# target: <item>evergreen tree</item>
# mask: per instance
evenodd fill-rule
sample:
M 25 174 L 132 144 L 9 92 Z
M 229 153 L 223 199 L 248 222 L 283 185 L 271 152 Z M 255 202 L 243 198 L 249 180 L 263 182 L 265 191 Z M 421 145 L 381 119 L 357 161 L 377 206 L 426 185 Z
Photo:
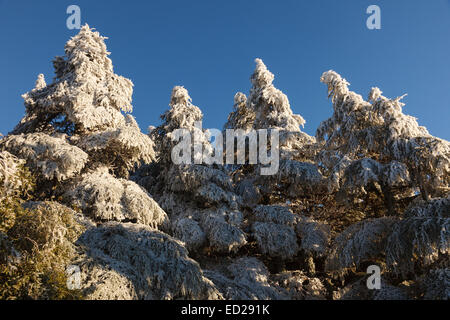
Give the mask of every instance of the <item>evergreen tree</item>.
M 155 157 L 152 140 L 141 132 L 132 115 L 125 115 L 121 112 L 131 112 L 133 85 L 131 81 L 115 74 L 103 37 L 85 24 L 75 37 L 68 41 L 65 47 L 65 55 L 54 59 L 55 78 L 51 84 L 46 85 L 43 75 L 39 75 L 35 88 L 24 95 L 26 115 L 11 133 L 13 141 L 15 135 L 23 135 L 25 140 L 34 140 L 35 134 L 40 133 L 38 144 L 67 144 L 80 149 L 75 149 L 74 154 L 89 155 L 89 168 L 99 164 L 105 165 L 119 177 L 128 177 L 128 171 L 141 162 L 150 163 Z M 72 156 L 61 156 L 61 162 L 72 158 L 76 165 L 83 166 L 84 158 L 76 159 Z M 62 163 L 57 164 L 58 170 L 73 170 L 71 164 Z M 49 150 L 46 158 L 59 157 L 56 150 Z M 51 138 L 59 138 L 58 142 Z M 64 177 L 66 173 L 59 173 Z
M 412 117 L 403 113 L 402 97 L 391 99 L 384 97 L 380 89 L 372 88 L 367 99 L 349 90 L 349 83 L 334 71 L 325 72 L 320 80 L 327 85 L 333 108 L 332 116 L 320 124 L 314 138 L 300 131 L 306 120 L 293 112 L 287 96 L 273 85 L 274 78 L 261 59 L 257 59 L 248 96 L 239 92 L 234 96 L 234 106 L 223 129 L 240 130 L 234 139 L 245 138 L 246 151 L 261 139 L 261 135 L 251 136 L 257 129 L 279 134 L 279 148 L 268 138 L 270 152 L 280 154 L 278 172 L 270 176 L 260 175 L 262 164 L 253 164 L 247 153 L 243 162 L 235 165 L 222 164 L 228 150 L 237 159 L 243 151 L 227 142 L 223 151 L 220 132 L 202 129 L 203 113 L 192 101 L 187 90 L 180 85 L 173 88 L 168 109 L 161 117 L 162 122 L 158 127 L 150 126 L 148 135 L 142 133 L 131 114 L 133 85 L 131 81 L 115 74 L 103 37 L 86 25 L 65 45 L 65 55 L 54 59 L 55 78 L 49 85 L 40 74 L 34 88 L 24 95 L 26 115 L 8 136 L 0 138 L 0 298 L 39 299 L 328 299 L 449 299 L 450 143 L 433 136 Z M 380 267 L 382 274 L 381 290 L 368 290 L 366 283 L 366 267 L 374 264 Z M 79 290 L 68 290 L 66 269 L 69 264 L 77 265 L 81 270 Z

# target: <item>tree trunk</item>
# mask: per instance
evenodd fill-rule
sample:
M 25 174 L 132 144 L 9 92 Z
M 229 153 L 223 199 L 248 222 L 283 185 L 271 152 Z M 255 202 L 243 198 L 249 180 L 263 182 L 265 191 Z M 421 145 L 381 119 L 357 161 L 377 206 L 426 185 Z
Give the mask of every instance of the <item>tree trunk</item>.
M 395 201 L 394 196 L 392 190 L 388 185 L 384 184 L 382 186 L 383 196 L 386 208 L 387 208 L 387 214 L 388 216 L 392 216 L 396 215 L 395 206 Z

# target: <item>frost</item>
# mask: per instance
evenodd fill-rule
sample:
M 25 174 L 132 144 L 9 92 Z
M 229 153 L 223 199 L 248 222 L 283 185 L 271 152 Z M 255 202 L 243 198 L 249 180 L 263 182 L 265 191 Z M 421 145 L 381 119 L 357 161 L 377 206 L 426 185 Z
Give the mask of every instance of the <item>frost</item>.
M 137 293 L 133 282 L 125 272 L 130 267 L 123 263 L 117 262 L 110 266 L 111 261 L 106 258 L 103 259 L 99 257 L 95 259 L 88 257 L 83 257 L 83 260 L 78 260 L 78 265 L 80 268 L 80 279 L 86 300 L 137 300 L 142 297 Z M 150 292 L 144 296 L 150 300 L 153 298 Z
M 293 114 L 287 96 L 273 86 L 274 75 L 268 70 L 261 59 L 256 59 L 256 69 L 251 77 L 252 87 L 248 98 L 249 104 L 255 111 L 255 128 L 280 128 L 289 131 L 300 131 L 300 126 L 305 125 L 305 120 L 299 115 Z
M 157 145 L 158 154 L 156 166 L 159 170 L 149 174 L 154 174 L 150 181 L 155 181 L 154 185 L 146 184 L 151 192 L 169 215 L 174 224 L 172 228 L 176 237 L 185 242 L 190 249 L 202 247 L 206 236 L 206 243 L 213 252 L 234 252 L 247 243 L 245 234 L 240 228 L 240 222 L 243 218 L 236 212 L 241 201 L 234 191 L 234 186 L 231 179 L 227 174 L 224 168 L 201 163 L 203 150 L 212 150 L 211 144 L 201 127 L 201 123 L 203 116 L 199 108 L 193 105 L 187 90 L 179 85 L 173 88 L 169 106 L 171 108 L 161 116 L 163 123 L 150 133 Z M 171 158 L 171 150 L 178 141 L 173 139 L 175 131 L 181 129 L 190 133 L 194 140 L 191 151 L 191 164 L 174 164 Z M 142 181 L 141 175 L 148 174 L 147 167 L 143 167 L 136 172 L 135 181 Z M 186 230 L 187 234 L 182 234 L 180 230 Z
M 79 148 L 73 146 L 68 143 L 64 136 L 58 137 L 52 137 L 44 133 L 31 133 L 29 134 L 13 135 L 2 139 L 0 143 L 2 148 L 5 149 L 19 157 L 26 160 L 34 170 L 38 171 L 43 178 L 49 180 L 55 179 L 59 181 L 66 180 L 81 172 L 88 160 L 88 155 Z
M 279 224 L 288 225 L 292 226 L 294 222 L 295 217 L 293 213 L 287 208 L 282 206 L 274 205 L 258 205 L 254 210 L 254 217 L 256 221 L 263 222 L 271 222 Z
M 101 221 L 134 221 L 138 223 L 148 225 L 154 228 L 165 227 L 168 223 L 168 218 L 166 214 L 152 198 L 139 186 L 133 182 L 128 180 L 115 178 L 109 174 L 106 168 L 100 168 L 95 171 L 85 174 L 66 191 L 64 195 L 67 201 L 79 208 L 96 220 Z
M 447 218 L 449 217 L 450 207 L 450 195 L 446 198 L 439 198 L 433 199 L 429 201 L 421 201 L 417 203 L 410 206 L 404 213 L 405 218 L 416 217 L 428 217 Z
M 197 250 L 205 244 L 206 240 L 206 236 L 199 224 L 195 220 L 187 218 L 182 218 L 177 220 L 177 221 L 173 223 L 174 235 L 177 239 L 179 239 L 185 243 L 188 250 L 193 251 Z
M 252 227 L 253 234 L 256 239 L 259 248 L 262 253 L 271 257 L 275 257 L 283 259 L 289 259 L 296 255 L 299 249 L 297 242 L 297 238 L 293 228 L 283 225 L 272 223 L 255 222 Z
M 430 195 L 441 196 L 448 192 L 450 181 L 450 146 L 447 141 L 431 136 L 426 129 L 418 124 L 415 118 L 404 114 L 401 108 L 405 105 L 401 102 L 404 96 L 391 99 L 384 97 L 380 89 L 372 88 L 367 101 L 357 94 L 348 89 L 349 83 L 334 71 L 329 71 L 322 74 L 321 81 L 327 85 L 329 95 L 332 99 L 334 113 L 332 117 L 321 123 L 316 134 L 317 139 L 324 144 L 324 150 L 320 151 L 318 159 L 324 163 L 330 171 L 334 185 L 338 183 L 336 170 L 343 170 L 338 164 L 341 159 L 346 158 L 350 161 L 377 156 L 385 162 L 396 161 L 390 166 L 385 166 L 380 169 L 389 171 L 387 182 L 392 184 L 402 180 L 406 181 L 410 179 L 413 185 L 420 187 L 423 199 L 428 199 Z M 432 177 L 427 180 L 426 176 Z
M 333 299 L 336 300 L 408 300 L 408 295 L 407 291 L 404 287 L 398 286 L 394 286 L 386 282 L 382 278 L 381 283 L 381 288 L 378 290 L 369 290 L 367 287 L 366 280 L 367 279 L 363 278 L 356 281 L 333 293 Z
M 172 162 L 171 156 L 173 147 L 178 144 L 174 134 L 179 129 L 183 129 L 191 134 L 191 136 L 194 140 L 192 144 L 191 159 L 191 163 L 197 163 L 203 161 L 202 153 L 204 152 L 203 149 L 211 151 L 212 148 L 205 134 L 201 128 L 201 122 L 203 118 L 203 114 L 199 108 L 191 103 L 192 100 L 185 88 L 180 86 L 175 86 L 172 91 L 170 102 L 170 109 L 161 116 L 163 123 L 152 131 L 151 135 L 157 146 L 157 150 L 159 157 L 158 161 L 166 166 L 170 166 Z
M 425 294 L 423 299 L 430 300 L 450 300 L 450 271 L 449 267 L 444 269 L 438 269 L 432 270 L 425 276 L 421 279 L 420 283 L 424 290 Z
M 37 239 L 32 245 L 37 246 L 42 250 L 52 250 L 58 246 L 62 246 L 72 254 L 75 249 L 73 243 L 76 239 L 77 234 L 82 232 L 84 228 L 82 224 L 76 221 L 74 212 L 69 208 L 56 202 L 44 201 L 31 201 L 23 204 L 24 208 L 36 211 L 33 221 L 30 219 L 19 226 L 13 227 L 11 236 L 20 235 L 27 241 L 31 239 Z M 27 230 L 33 232 L 33 235 L 26 234 Z
M 22 178 L 25 161 L 18 158 L 6 151 L 2 151 L 0 154 L 0 201 L 2 201 L 7 197 L 19 194 L 28 187 L 26 185 L 27 181 Z
M 250 108 L 247 104 L 247 98 L 245 94 L 238 92 L 234 98 L 234 104 L 233 111 L 229 114 L 227 123 L 224 125 L 224 129 L 241 129 L 245 132 L 250 131 L 253 127 L 255 116 L 254 110 Z
M 301 271 L 286 271 L 275 275 L 270 278 L 275 286 L 285 290 L 290 299 L 295 300 L 326 300 L 327 291 L 325 287 L 322 283 L 319 278 L 311 278 L 307 276 Z
M 141 133 L 139 128 L 131 115 L 124 116 L 121 112 L 132 112 L 132 90 L 133 85 L 131 81 L 115 74 L 103 37 L 86 25 L 81 28 L 80 33 L 67 42 L 64 57 L 56 57 L 54 61 L 55 77 L 53 83 L 46 85 L 43 75 L 39 75 L 34 89 L 23 95 L 25 101 L 26 115 L 11 133 L 14 134 L 43 132 L 53 136 L 57 133 L 65 133 L 69 138 L 60 142 L 60 146 L 49 138 L 47 144 L 53 143 L 54 153 L 61 152 L 68 148 L 65 143 L 75 145 L 88 154 L 90 163 L 97 162 L 112 167 L 117 175 L 126 177 L 135 164 L 148 163 L 155 159 L 153 144 L 149 137 Z M 78 159 L 72 154 L 73 161 L 81 166 L 86 160 Z M 50 172 L 46 175 L 53 175 L 53 168 L 44 168 Z M 79 157 L 83 157 L 84 152 L 76 152 Z M 60 178 L 67 178 L 65 174 Z
M 233 188 L 231 180 L 223 171 L 205 166 L 199 165 L 182 165 L 178 166 L 172 166 L 168 173 L 171 178 L 170 182 L 168 182 L 168 188 L 174 192 L 185 192 L 192 193 L 193 197 L 201 201 L 212 204 L 217 204 L 224 203 L 233 208 L 237 208 L 238 196 L 232 192 Z
M 81 148 L 90 154 L 90 159 L 103 163 L 111 165 L 122 176 L 127 176 L 129 171 L 133 169 L 136 164 L 145 163 L 149 163 L 155 160 L 155 154 L 153 149 L 154 143 L 148 136 L 141 133 L 137 124 L 131 115 L 127 115 L 125 125 L 116 129 L 94 133 L 76 140 L 76 144 Z
M 316 221 L 313 219 L 305 217 L 302 217 L 298 223 L 296 227 L 297 234 L 301 240 L 300 248 L 308 253 L 313 253 L 319 256 L 323 256 L 327 249 L 330 239 L 330 226 L 324 223 Z
M 442 212 L 443 216 L 439 216 L 439 209 L 442 205 L 443 200 L 436 200 L 429 205 L 420 204 L 418 208 L 411 207 L 405 214 L 405 218 L 401 219 L 390 217 L 386 217 L 375 219 L 368 219 L 352 225 L 345 230 L 336 238 L 332 249 L 327 258 L 326 265 L 328 270 L 343 271 L 347 268 L 358 267 L 362 262 L 372 260 L 384 260 L 390 270 L 398 274 L 405 274 L 419 268 L 427 267 L 436 262 L 442 257 L 448 256 L 450 248 L 449 222 L 448 211 Z M 429 210 L 425 212 L 424 207 Z
M 14 133 L 25 132 L 44 124 L 49 124 L 57 115 L 62 114 L 66 117 L 83 131 L 92 131 L 105 129 L 109 127 L 116 127 L 124 122 L 120 111 L 130 112 L 132 110 L 131 101 L 133 83 L 129 80 L 114 74 L 112 63 L 108 57 L 109 53 L 104 42 L 105 37 L 100 36 L 98 32 L 93 32 L 87 24 L 81 28 L 80 33 L 67 42 L 64 57 L 56 57 L 54 61 L 55 75 L 55 81 L 47 86 L 40 74 L 35 89 L 23 95 L 25 102 L 27 114 L 22 123 L 16 128 Z
M 245 234 L 240 228 L 232 223 L 226 221 L 226 219 L 224 216 L 224 211 L 219 211 L 219 214 L 215 213 L 206 213 L 205 217 L 203 220 L 202 224 L 206 233 L 209 243 L 213 250 L 220 252 L 234 252 L 247 243 Z
M 213 270 L 205 270 L 205 276 L 212 280 L 226 299 L 233 300 L 253 300 L 282 299 L 286 299 L 287 297 L 269 283 L 269 272 L 263 263 L 257 259 L 252 257 L 242 257 L 227 266 L 223 273 Z
M 261 193 L 260 188 L 254 185 L 254 183 L 253 179 L 251 180 L 247 179 L 245 180 L 239 181 L 235 189 L 237 194 L 237 195 L 241 197 L 242 206 L 252 207 L 261 201 L 262 197 Z
M 106 292 L 122 290 L 111 297 L 132 297 L 136 294 L 139 299 L 217 299 L 222 297 L 210 281 L 204 276 L 198 264 L 187 256 L 187 251 L 180 242 L 163 233 L 143 225 L 126 223 L 110 222 L 96 228 L 90 229 L 84 233 L 77 243 L 86 249 L 75 264 L 82 266 L 82 270 L 89 274 L 93 272 L 94 277 L 100 279 L 106 267 L 113 271 L 116 279 L 108 277 L 109 281 L 105 284 L 101 284 L 101 282 L 90 283 L 82 282 L 82 289 L 86 290 L 94 297 L 101 297 Z M 117 273 L 126 277 L 128 281 L 117 275 Z M 99 283 L 101 288 L 96 288 Z M 111 286 L 105 289 L 106 285 Z
M 256 68 L 250 79 L 252 86 L 248 98 L 244 94 L 239 92 L 235 95 L 234 104 L 234 109 L 230 114 L 226 123 L 223 129 L 241 129 L 247 132 L 252 129 L 256 130 L 261 129 L 278 130 L 280 138 L 280 150 L 281 158 L 304 157 L 311 156 L 311 151 L 303 147 L 307 145 L 311 145 L 315 143 L 315 139 L 300 130 L 300 126 L 304 126 L 305 122 L 302 116 L 293 113 L 287 96 L 273 85 L 274 76 L 267 68 L 261 59 L 256 59 Z
M 299 162 L 294 160 L 285 160 L 280 162 L 280 166 L 278 176 L 278 180 L 287 184 L 292 192 L 297 194 L 299 190 L 306 191 L 311 191 L 321 187 L 322 180 L 322 176 L 315 165 L 310 163 L 303 162 Z
M 58 137 L 53 137 L 43 133 L 34 133 L 30 134 L 12 135 L 0 140 L 0 147 L 27 161 L 34 170 L 38 171 L 41 176 L 48 180 L 55 179 L 59 181 L 66 180 L 81 172 L 88 160 L 88 155 L 79 148 L 68 143 L 64 136 Z
M 435 216 L 430 211 L 428 215 L 416 216 L 411 216 L 403 219 L 395 225 L 389 238 L 387 239 L 386 258 L 388 265 L 396 271 L 405 273 L 410 271 L 414 271 L 415 265 L 424 266 L 428 266 L 437 261 L 441 255 L 449 255 L 450 251 L 450 211 L 447 211 L 443 217 Z
M 337 271 L 348 268 L 357 267 L 363 262 L 372 259 L 376 259 L 382 256 L 385 249 L 388 238 L 396 219 L 389 217 L 385 217 L 377 219 L 368 219 L 352 225 L 345 230 L 335 239 L 334 244 L 326 261 L 326 269 L 332 271 Z
M 366 99 L 349 89 L 349 83 L 335 71 L 325 72 L 320 79 L 327 87 L 334 113 L 317 128 L 315 138 L 300 130 L 306 121 L 292 109 L 287 96 L 273 85 L 275 75 L 257 58 L 249 94 L 236 93 L 232 109 L 222 130 L 238 129 L 245 134 L 262 129 L 279 133 L 279 148 L 271 151 L 279 154 L 278 171 L 269 177 L 260 174 L 261 164 L 222 164 L 224 154 L 219 141 L 212 142 L 212 132 L 203 128 L 203 113 L 192 101 L 187 89 L 182 86 L 173 87 L 167 111 L 163 113 L 159 126 L 148 125 L 148 134 L 144 134 L 131 114 L 133 86 L 131 81 L 114 73 L 104 37 L 86 24 L 65 46 L 65 55 L 54 59 L 55 78 L 49 83 L 39 74 L 34 88 L 24 94 L 25 116 L 9 135 L 0 139 L 0 270 L 8 270 L 0 275 L 0 296 L 9 294 L 18 286 L 8 286 L 20 280 L 20 289 L 39 291 L 40 279 L 49 275 L 33 268 L 41 263 L 60 273 L 63 281 L 66 263 L 80 266 L 83 297 L 89 299 L 349 299 L 449 299 L 450 142 L 432 136 L 414 117 L 403 114 L 405 96 L 386 98 L 378 87 L 371 88 Z M 382 269 L 382 289 L 368 290 L 364 268 L 373 263 Z M 40 256 L 35 264 L 26 248 L 36 249 Z M 15 275 L 22 267 L 33 274 Z M 181 139 L 189 144 L 188 148 L 180 148 Z M 55 293 L 53 279 L 47 283 Z M 255 141 L 246 140 L 246 148 Z
M 403 288 L 397 287 L 384 282 L 385 281 L 381 281 L 381 289 L 379 290 L 374 290 L 373 295 L 373 300 L 408 300 L 408 296 L 407 291 Z
M 390 188 L 406 186 L 406 187 L 410 185 L 410 176 L 407 167 L 402 163 L 394 161 L 384 165 L 372 159 L 364 158 L 362 159 L 353 161 L 350 165 L 347 166 L 341 179 L 341 190 L 349 194 L 366 194 L 366 187 L 376 184 L 384 188 Z

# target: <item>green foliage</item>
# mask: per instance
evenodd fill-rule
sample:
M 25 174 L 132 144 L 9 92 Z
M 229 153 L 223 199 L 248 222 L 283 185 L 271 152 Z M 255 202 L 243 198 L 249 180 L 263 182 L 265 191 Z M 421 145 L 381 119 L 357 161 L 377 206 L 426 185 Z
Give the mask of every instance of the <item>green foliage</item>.
M 29 197 L 28 193 L 33 188 L 33 179 L 26 168 L 22 167 L 16 173 L 20 181 L 19 188 L 11 192 L 6 190 L 5 184 L 1 184 L 2 193 L 8 193 L 13 195 L 3 198 L 0 202 L 0 299 L 82 299 L 81 291 L 67 289 L 65 269 L 75 253 L 74 243 L 84 229 L 73 219 L 73 211 L 66 207 L 52 202 L 25 202 Z

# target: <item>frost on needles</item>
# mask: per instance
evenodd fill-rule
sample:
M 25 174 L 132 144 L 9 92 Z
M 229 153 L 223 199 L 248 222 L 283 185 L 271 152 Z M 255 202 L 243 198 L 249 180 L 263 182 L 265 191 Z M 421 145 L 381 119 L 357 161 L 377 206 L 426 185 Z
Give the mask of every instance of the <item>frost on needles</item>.
M 412 117 L 403 113 L 403 96 L 392 99 L 383 96 L 379 88 L 371 88 L 366 99 L 349 89 L 349 83 L 335 71 L 326 71 L 320 79 L 326 86 L 333 110 L 332 116 L 321 123 L 314 137 L 303 132 L 304 118 L 294 112 L 285 93 L 275 87 L 275 77 L 261 59 L 256 59 L 249 94 L 236 93 L 223 129 L 239 130 L 244 135 L 259 129 L 279 131 L 279 169 L 275 175 L 260 175 L 260 164 L 250 164 L 247 156 L 242 164 L 225 165 L 204 161 L 203 155 L 215 150 L 207 131 L 202 128 L 203 113 L 193 102 L 187 89 L 180 85 L 174 86 L 160 125 L 150 127 L 148 134 L 142 132 L 131 114 L 133 85 L 130 80 L 115 74 L 103 36 L 86 25 L 65 45 L 65 54 L 53 60 L 55 76 L 50 84 L 39 74 L 34 89 L 24 94 L 25 116 L 8 135 L 0 139 L 0 298 L 35 299 L 450 299 L 449 235 L 450 191 L 450 145 L 448 141 L 434 137 Z M 174 163 L 171 156 L 179 141 L 180 128 L 194 137 L 189 156 L 192 164 Z M 367 289 L 365 272 L 368 265 L 378 265 L 382 272 L 382 288 L 376 291 Z M 68 265 L 80 267 L 80 287 L 70 291 L 66 285 Z M 224 151 L 236 155 L 235 147 L 225 144 Z

